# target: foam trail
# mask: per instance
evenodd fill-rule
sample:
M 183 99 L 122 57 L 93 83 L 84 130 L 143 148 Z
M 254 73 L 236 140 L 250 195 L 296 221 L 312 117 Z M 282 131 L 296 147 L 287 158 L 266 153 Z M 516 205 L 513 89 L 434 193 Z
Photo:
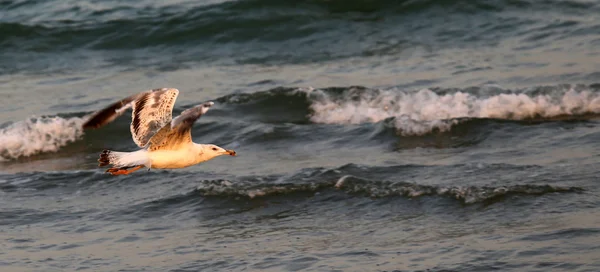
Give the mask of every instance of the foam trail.
M 83 133 L 82 125 L 85 119 L 76 117 L 69 118 L 53 117 L 42 117 L 38 118 L 32 118 L 14 123 L 0 130 L 0 161 L 7 161 L 29 156 L 44 152 L 57 152 L 61 147 L 82 137 Z
M 573 89 L 546 94 L 531 96 L 522 93 L 518 94 L 499 94 L 483 98 L 464 92 L 458 92 L 441 95 L 427 89 L 412 93 L 397 91 L 382 91 L 378 90 L 368 91 L 350 89 L 341 97 L 317 90 L 310 92 L 312 114 L 310 118 L 312 122 L 334 124 L 354 124 L 374 122 L 378 122 L 391 117 L 395 117 L 395 127 L 404 135 L 420 135 L 430 132 L 434 129 L 447 132 L 457 122 L 456 118 L 491 118 L 513 120 L 522 120 L 534 118 L 549 118 L 561 116 L 573 116 L 594 113 L 600 113 L 600 94 L 587 91 L 577 91 Z

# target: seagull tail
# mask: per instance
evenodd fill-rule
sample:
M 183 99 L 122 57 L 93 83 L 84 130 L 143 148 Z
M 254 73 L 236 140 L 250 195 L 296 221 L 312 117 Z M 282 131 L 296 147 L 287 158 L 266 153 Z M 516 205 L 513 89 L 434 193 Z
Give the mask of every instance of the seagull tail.
M 104 151 L 100 154 L 100 158 L 98 159 L 99 165 L 99 167 L 107 166 L 107 165 L 111 164 L 110 156 L 112 152 L 113 151 L 107 150 L 102 150 Z
M 150 165 L 146 150 L 140 150 L 133 152 L 119 152 L 108 150 L 103 150 L 98 161 L 100 167 L 110 165 L 120 168 L 132 167 L 140 165 Z

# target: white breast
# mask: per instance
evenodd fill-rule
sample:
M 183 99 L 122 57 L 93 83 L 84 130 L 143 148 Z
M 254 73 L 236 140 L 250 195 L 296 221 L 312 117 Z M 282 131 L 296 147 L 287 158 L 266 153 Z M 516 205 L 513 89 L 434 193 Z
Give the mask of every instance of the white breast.
M 170 150 L 157 150 L 148 152 L 151 162 L 151 168 L 182 168 L 190 166 L 212 159 L 215 156 L 211 156 L 203 151 L 200 145 L 195 145 L 194 143 L 190 143 L 190 145 L 178 149 Z
M 177 150 L 158 150 L 149 152 L 149 156 L 151 161 L 152 168 L 182 168 L 190 166 L 196 164 L 198 154 L 189 149 L 179 149 Z

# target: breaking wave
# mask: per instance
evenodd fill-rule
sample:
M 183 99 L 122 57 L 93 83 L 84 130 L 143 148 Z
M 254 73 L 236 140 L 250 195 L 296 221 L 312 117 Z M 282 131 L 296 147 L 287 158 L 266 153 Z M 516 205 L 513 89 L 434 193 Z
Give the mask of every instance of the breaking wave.
M 428 89 L 424 89 L 416 92 L 369 90 L 362 88 L 349 88 L 343 96 L 333 95 L 327 92 L 318 90 L 312 91 L 313 101 L 310 106 L 312 113 L 309 119 L 314 123 L 337 124 L 353 124 L 378 122 L 390 118 L 395 118 L 395 126 L 402 135 L 422 135 L 436 129 L 440 131 L 448 131 L 463 118 L 501 119 L 506 120 L 551 120 L 600 113 L 600 94 L 586 90 L 579 91 L 572 88 L 565 91 L 545 94 L 531 95 L 523 93 L 504 93 L 483 97 L 461 91 L 452 93 L 440 94 Z
M 55 117 L 36 117 L 26 120 L 17 122 L 0 129 L 0 161 L 6 161 L 29 156 L 45 152 L 56 152 L 62 147 L 81 138 L 83 135 L 82 125 L 85 118 L 73 117 L 69 118 Z
M 596 86 L 566 85 L 565 86 L 541 87 L 515 91 L 492 88 L 476 88 L 456 90 L 436 89 L 424 89 L 416 91 L 405 91 L 396 89 L 380 90 L 356 86 L 350 87 L 316 89 L 312 88 L 280 88 L 248 94 L 237 94 L 220 97 L 218 101 L 240 109 L 244 114 L 235 117 L 253 119 L 259 114 L 261 121 L 280 122 L 330 124 L 354 124 L 386 122 L 391 124 L 402 136 L 417 136 L 438 131 L 442 132 L 449 131 L 455 125 L 474 119 L 486 119 L 516 121 L 536 121 L 587 120 L 600 117 L 600 94 Z

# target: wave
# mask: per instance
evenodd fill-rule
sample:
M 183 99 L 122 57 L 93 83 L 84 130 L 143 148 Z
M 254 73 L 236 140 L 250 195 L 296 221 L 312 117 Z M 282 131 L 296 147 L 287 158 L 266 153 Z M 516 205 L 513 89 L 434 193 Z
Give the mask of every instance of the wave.
M 488 97 L 479 97 L 466 92 L 460 91 L 444 94 L 438 94 L 431 90 L 425 89 L 415 92 L 370 90 L 363 88 L 348 88 L 342 95 L 336 94 L 331 96 L 329 93 L 316 90 L 311 108 L 314 113 L 310 120 L 319 123 L 346 123 L 355 124 L 367 122 L 377 122 L 392 117 L 406 117 L 412 120 L 425 121 L 443 120 L 466 117 L 517 120 L 540 118 L 549 118 L 566 115 L 580 115 L 600 112 L 600 95 L 587 91 L 577 91 L 572 88 L 564 92 L 560 92 L 530 96 L 524 93 L 510 93 L 493 95 Z
M 107 5 L 94 10 L 84 4 L 74 11 L 72 6 L 54 7 L 51 12 L 63 15 L 54 17 L 42 13 L 23 16 L 18 15 L 37 7 L 35 3 L 11 9 L 11 17 L 0 24 L 0 40 L 13 47 L 27 45 L 36 51 L 51 51 L 85 47 L 96 49 L 124 49 L 143 48 L 167 45 L 204 44 L 208 42 L 226 43 L 231 42 L 245 42 L 257 39 L 269 41 L 279 41 L 314 33 L 313 31 L 290 31 L 286 26 L 292 28 L 296 25 L 302 26 L 309 23 L 322 12 L 304 8 L 303 5 L 281 5 L 274 1 L 265 0 L 261 1 L 234 1 L 211 4 L 148 6 L 142 11 L 132 5 Z M 124 29 L 128 29 L 136 31 L 118 31 Z M 36 40 L 36 44 L 27 41 Z
M 384 122 L 394 127 L 401 136 L 417 136 L 435 132 L 448 132 L 456 125 L 482 119 L 536 122 L 572 120 L 588 120 L 600 117 L 600 93 L 595 85 L 585 86 L 581 85 L 542 87 L 514 91 L 495 88 L 475 88 L 459 90 L 439 89 L 424 89 L 417 91 L 404 91 L 396 89 L 382 90 L 357 86 L 353 87 L 316 89 L 312 88 L 278 88 L 267 91 L 248 94 L 236 94 L 218 98 L 219 102 L 228 104 L 251 116 L 259 112 L 261 116 L 272 116 L 276 120 L 284 114 L 288 122 L 302 123 L 351 125 Z
M 217 98 L 215 101 L 219 104 L 225 104 L 228 108 L 227 112 L 223 112 L 219 111 L 211 113 L 212 114 L 238 118 L 246 120 L 254 120 L 266 123 L 286 123 L 305 124 L 310 123 L 308 116 L 310 112 L 311 101 L 308 96 L 308 92 L 311 88 L 290 88 L 281 87 L 273 89 L 259 92 L 251 93 L 232 94 Z
M 418 165 L 369 166 L 364 165 L 349 164 L 334 168 L 306 168 L 284 175 L 233 176 L 229 179 L 218 179 L 198 180 L 198 173 L 181 171 L 177 172 L 161 171 L 142 175 L 131 181 L 136 183 L 159 182 L 166 180 L 175 180 L 188 184 L 196 183 L 195 188 L 191 187 L 184 192 L 166 196 L 136 206 L 135 211 L 142 207 L 163 208 L 170 205 L 183 205 L 183 203 L 201 203 L 198 196 L 209 198 L 245 198 L 250 199 L 275 197 L 281 195 L 302 195 L 319 193 L 343 192 L 350 195 L 376 198 L 397 197 L 415 198 L 429 196 L 454 198 L 466 204 L 487 202 L 511 195 L 526 195 L 533 196 L 554 193 L 578 193 L 586 190 L 582 187 L 551 184 L 539 184 L 539 180 L 550 182 L 563 180 L 550 170 L 544 174 L 547 178 L 531 175 L 532 171 L 545 171 L 543 167 L 532 165 L 488 164 L 484 165 L 473 165 L 465 164 L 432 166 Z M 0 190 L 8 193 L 24 189 L 47 190 L 59 187 L 67 187 L 74 192 L 84 189 L 80 186 L 93 186 L 115 178 L 95 170 L 86 171 L 59 171 L 51 173 L 40 172 L 0 175 Z M 414 179 L 424 172 L 431 173 L 444 173 L 447 184 L 424 184 L 406 181 Z M 498 177 L 510 175 L 519 179 L 521 184 L 512 184 L 512 178 L 507 181 L 500 179 L 494 179 L 493 184 L 479 184 L 481 174 L 487 177 L 491 174 Z M 64 183 L 66 179 L 84 180 L 79 183 Z M 473 178 L 469 180 L 464 178 L 465 171 Z
M 597 85 L 539 87 L 517 91 L 483 88 L 455 89 L 425 89 L 417 91 L 404 91 L 396 89 L 381 90 L 362 87 L 336 87 L 320 89 L 308 88 L 278 88 L 254 93 L 225 95 L 214 100 L 221 106 L 211 111 L 210 118 L 218 118 L 218 122 L 210 122 L 202 127 L 196 127 L 206 137 L 235 140 L 226 131 L 233 130 L 240 132 L 237 136 L 254 138 L 265 129 L 272 130 L 270 123 L 274 124 L 287 134 L 302 135 L 304 125 L 322 124 L 343 126 L 369 124 L 379 124 L 375 127 L 365 127 L 351 133 L 360 134 L 370 131 L 373 136 L 392 130 L 399 136 L 421 136 L 426 134 L 451 132 L 455 128 L 461 127 L 461 132 L 490 123 L 515 122 L 552 122 L 568 120 L 592 120 L 600 117 L 600 93 Z M 84 131 L 81 127 L 87 113 L 75 113 L 78 117 L 49 117 L 33 118 L 8 125 L 0 130 L 0 161 L 12 160 L 45 152 L 55 152 L 65 145 L 83 138 Z M 118 136 L 129 139 L 128 118 L 121 118 L 113 128 Z M 205 129 L 218 126 L 224 134 L 212 134 Z M 190 105 L 177 107 L 174 111 L 176 115 Z M 343 134 L 352 132 L 342 129 L 336 132 Z M 319 133 L 329 137 L 334 131 Z M 267 128 L 256 124 L 269 124 Z M 311 130 L 320 129 L 314 125 Z M 95 138 L 96 134 L 91 133 L 90 137 Z
M 554 193 L 583 192 L 583 188 L 548 185 L 518 185 L 496 186 L 445 186 L 427 185 L 404 182 L 396 182 L 376 181 L 365 179 L 350 175 L 341 176 L 337 181 L 326 181 L 298 184 L 294 183 L 274 184 L 260 184 L 238 183 L 225 180 L 204 180 L 192 194 L 197 193 L 205 197 L 231 197 L 262 198 L 281 195 L 300 193 L 314 193 L 330 189 L 336 189 L 349 194 L 363 195 L 374 198 L 381 198 L 399 196 L 413 198 L 428 196 L 438 196 L 454 198 L 466 204 L 485 202 L 511 195 L 540 195 Z
M 495 44 L 501 38 L 520 35 L 538 22 L 537 18 L 522 18 L 515 15 L 481 24 L 484 28 L 475 35 L 471 32 L 472 22 L 453 15 L 488 13 L 483 19 L 496 17 L 495 13 L 508 9 L 521 11 L 523 6 L 544 10 L 563 5 L 564 1 L 546 1 L 539 3 L 524 1 L 449 1 L 414 0 L 406 1 L 380 0 L 327 1 L 307 0 L 291 3 L 268 0 L 246 0 L 203 3 L 152 4 L 141 6 L 132 3 L 99 5 L 88 0 L 65 6 L 61 5 L 49 6 L 45 3 L 37 1 L 27 1 L 19 5 L 0 6 L 7 16 L 0 24 L 0 43 L 6 51 L 45 52 L 69 51 L 75 49 L 112 50 L 126 50 L 148 48 L 162 52 L 165 47 L 184 48 L 189 52 L 176 61 L 197 60 L 215 60 L 234 55 L 243 63 L 285 62 L 301 63 L 347 57 L 381 55 L 395 55 L 408 48 L 424 45 L 430 47 L 455 46 L 456 42 Z M 580 6 L 567 4 L 563 7 L 574 12 L 596 10 L 599 5 L 589 4 Z M 448 15 L 456 22 L 456 29 L 449 31 L 443 27 Z M 593 29 L 598 25 L 581 23 L 581 29 Z M 130 51 L 116 58 L 132 58 Z M 511 31 L 507 31 L 505 24 L 508 20 Z M 556 32 L 554 37 L 563 37 L 563 33 Z M 157 57 L 157 51 L 145 52 Z M 374 27 L 363 27 L 365 21 Z M 362 39 L 375 42 L 366 44 Z M 347 27 L 353 24 L 361 27 Z M 396 38 L 401 33 L 402 38 Z
M 45 152 L 56 152 L 62 147 L 77 140 L 82 138 L 84 132 L 82 126 L 85 119 L 78 117 L 63 118 L 57 116 L 53 117 L 36 117 L 10 124 L 0 130 L 0 162 L 12 160 Z
M 536 166 L 520 166 L 504 164 L 478 165 L 475 170 L 469 165 L 429 166 L 419 165 L 371 166 L 349 164 L 336 168 L 317 168 L 303 169 L 290 175 L 276 176 L 241 177 L 229 180 L 203 180 L 194 191 L 189 193 L 189 198 L 198 193 L 204 197 L 265 198 L 280 195 L 314 193 L 335 190 L 344 192 L 348 194 L 378 198 L 399 196 L 413 198 L 428 196 L 450 197 L 466 204 L 486 202 L 511 195 L 541 195 L 551 193 L 575 193 L 585 191 L 580 187 L 543 184 L 535 183 L 536 179 L 526 178 L 520 180 L 525 184 L 502 184 L 484 185 L 464 183 L 460 185 L 432 184 L 423 184 L 397 180 L 400 172 L 405 176 L 423 172 L 423 168 L 444 173 L 450 181 L 455 174 L 457 178 L 468 171 L 473 175 L 485 174 L 506 175 L 507 173 L 530 176 L 532 168 L 540 168 Z M 464 177 L 458 179 L 464 182 Z

